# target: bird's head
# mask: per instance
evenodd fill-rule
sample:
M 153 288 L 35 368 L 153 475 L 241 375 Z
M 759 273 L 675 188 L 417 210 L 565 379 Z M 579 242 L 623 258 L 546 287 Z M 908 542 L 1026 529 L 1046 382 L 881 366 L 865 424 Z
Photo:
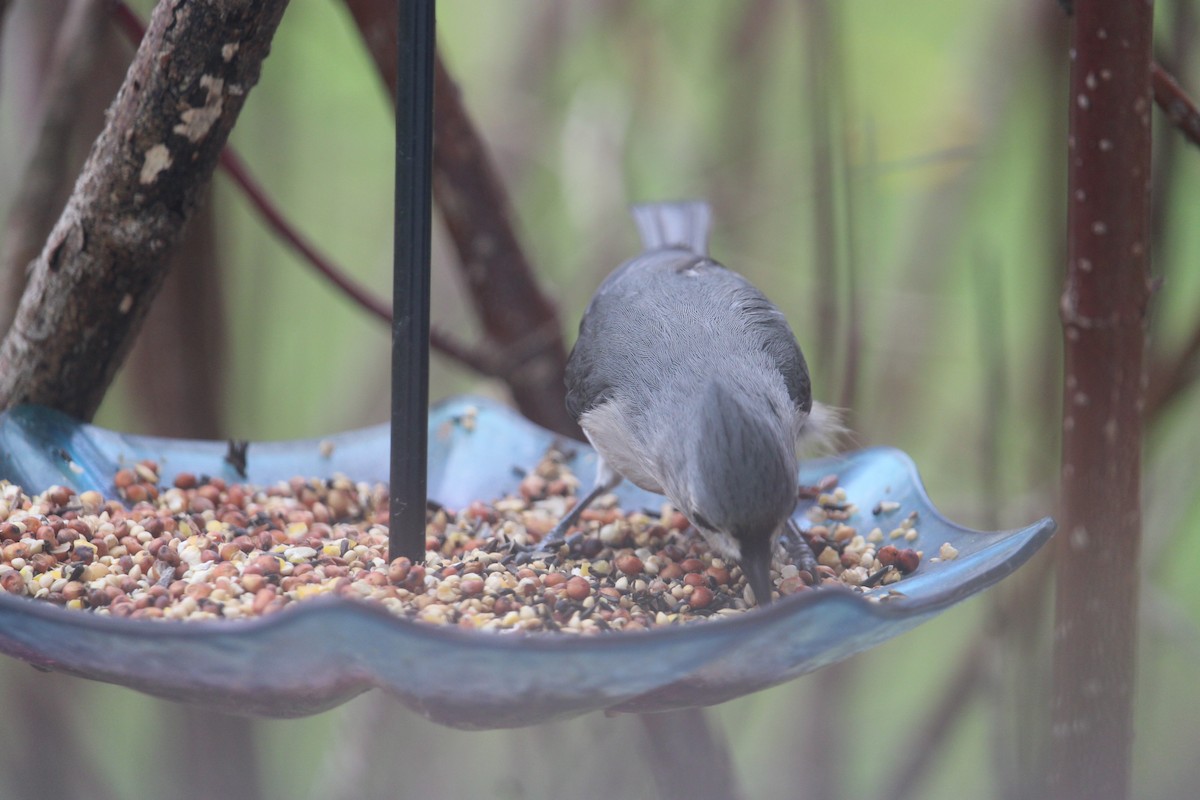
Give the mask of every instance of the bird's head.
M 754 394 L 736 393 L 715 381 L 697 396 L 696 425 L 676 450 L 683 455 L 666 488 L 671 499 L 718 553 L 739 563 L 760 605 L 771 601 L 770 565 L 776 539 L 796 503 L 797 467 L 793 422 L 773 410 L 777 406 Z

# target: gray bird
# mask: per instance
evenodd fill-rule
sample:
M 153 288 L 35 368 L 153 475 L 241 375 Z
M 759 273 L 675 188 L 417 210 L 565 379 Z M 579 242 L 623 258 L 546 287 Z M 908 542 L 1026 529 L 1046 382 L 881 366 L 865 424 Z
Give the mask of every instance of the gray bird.
M 771 600 L 770 562 L 779 536 L 789 526 L 792 545 L 807 554 L 805 567 L 816 570 L 810 553 L 790 519 L 797 499 L 797 447 L 805 439 L 828 440 L 840 430 L 836 414 L 813 402 L 807 363 L 783 314 L 753 284 L 706 255 L 711 213 L 705 202 L 643 204 L 632 209 L 645 252 L 621 265 L 601 284 L 582 318 L 579 335 L 566 367 L 567 406 L 600 456 L 595 486 L 538 546 L 543 549 L 557 547 L 588 504 L 626 478 L 647 491 L 664 494 L 690 521 L 716 553 L 739 562 L 760 605 Z

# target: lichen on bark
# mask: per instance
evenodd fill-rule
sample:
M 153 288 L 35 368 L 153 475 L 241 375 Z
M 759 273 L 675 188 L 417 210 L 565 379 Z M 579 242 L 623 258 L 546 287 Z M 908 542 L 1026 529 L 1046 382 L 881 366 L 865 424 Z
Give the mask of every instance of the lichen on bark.
M 45 404 L 85 419 L 91 418 L 129 348 L 156 292 L 202 188 L 210 181 L 221 151 L 251 88 L 255 83 L 288 0 L 164 0 L 156 6 L 146 34 L 66 206 L 33 267 L 13 323 L 0 347 L 0 410 L 24 401 Z

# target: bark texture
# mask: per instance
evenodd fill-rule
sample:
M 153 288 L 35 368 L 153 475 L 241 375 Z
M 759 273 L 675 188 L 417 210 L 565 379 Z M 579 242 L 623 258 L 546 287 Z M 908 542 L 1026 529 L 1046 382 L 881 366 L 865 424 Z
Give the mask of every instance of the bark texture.
M 287 0 L 164 0 L 157 5 L 144 38 L 67 205 L 36 260 L 12 327 L 0 347 L 0 409 L 22 402 L 43 403 L 85 419 L 92 416 L 123 359 L 165 275 L 168 261 L 196 204 L 199 190 L 209 183 L 220 152 L 251 88 L 256 82 Z
M 1047 795 L 1059 799 L 1129 797 L 1139 558 L 1141 534 L 1140 494 L 1144 380 L 1145 317 L 1149 299 L 1151 66 L 1152 5 L 1147 2 L 1078 1 L 1071 24 L 1068 262 L 1061 307 L 1065 346 L 1061 532 L 1058 538 L 1050 783 Z

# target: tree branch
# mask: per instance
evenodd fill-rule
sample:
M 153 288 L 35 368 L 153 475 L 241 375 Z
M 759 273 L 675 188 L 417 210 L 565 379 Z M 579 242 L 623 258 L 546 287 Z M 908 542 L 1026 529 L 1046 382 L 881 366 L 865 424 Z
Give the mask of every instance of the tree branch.
M 511 391 L 515 404 L 527 417 L 553 430 L 580 438 L 578 427 L 565 410 L 563 376 L 567 353 L 554 304 L 541 292 L 531 266 L 522 249 L 509 216 L 509 202 L 481 138 L 463 106 L 456 86 L 439 56 L 435 65 L 435 130 L 433 194 L 459 256 L 460 265 L 475 311 L 494 349 L 503 356 L 504 368 L 500 373 Z M 393 101 L 395 96 L 397 13 L 395 3 L 384 0 L 345 0 Z
M 1140 502 L 1145 321 L 1149 295 L 1151 65 L 1152 7 L 1146 3 L 1080 2 L 1071 21 L 1070 116 L 1068 179 L 1068 264 L 1060 308 L 1065 337 L 1062 488 L 1062 533 L 1058 538 L 1049 795 L 1060 799 L 1129 797 L 1141 517 Z
M 358 306 L 390 326 L 392 319 L 392 310 L 388 304 L 355 281 L 347 271 L 318 250 L 281 211 L 232 146 L 226 146 L 221 152 L 219 164 L 259 214 L 264 222 L 279 238 Z M 430 332 L 430 344 L 433 350 L 448 358 L 489 377 L 505 377 L 514 366 L 498 354 L 483 346 L 471 347 L 458 341 L 443 331 L 433 328 Z M 145 29 L 135 13 L 121 0 L 110 0 L 117 23 L 135 44 L 140 41 Z
M 250 89 L 256 82 L 287 0 L 266 0 L 252 4 L 220 0 L 195 0 L 185 4 L 161 3 L 156 6 L 150 26 L 109 113 L 109 122 L 96 142 L 67 205 L 36 262 L 14 322 L 0 349 L 0 409 L 22 402 L 43 403 L 84 419 L 91 418 L 127 351 L 164 276 L 167 262 L 194 207 L 199 189 L 210 181 L 217 159 Z

